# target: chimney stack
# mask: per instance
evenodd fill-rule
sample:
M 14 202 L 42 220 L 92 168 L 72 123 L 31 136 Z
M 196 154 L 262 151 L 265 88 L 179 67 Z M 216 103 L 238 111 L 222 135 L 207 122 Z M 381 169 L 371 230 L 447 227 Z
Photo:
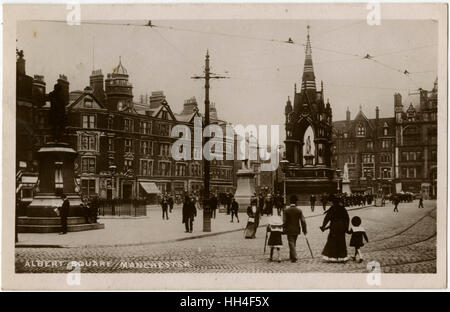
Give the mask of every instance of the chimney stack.
M 346 117 L 346 121 L 349 122 L 350 120 L 350 112 L 348 107 L 347 106 Z
M 377 105 L 376 110 L 376 118 L 378 121 L 379 117 L 379 108 Z
M 65 107 L 68 105 L 69 101 L 69 83 L 66 76 L 61 74 L 60 73 L 58 81 L 57 82 L 62 88 L 62 93 L 64 97 L 64 101 Z

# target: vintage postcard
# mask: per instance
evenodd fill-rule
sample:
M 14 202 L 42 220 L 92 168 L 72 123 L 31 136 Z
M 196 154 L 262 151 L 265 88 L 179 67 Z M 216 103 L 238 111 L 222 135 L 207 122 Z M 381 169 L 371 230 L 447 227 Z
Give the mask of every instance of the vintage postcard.
M 448 20 L 446 3 L 352 3 L 228 4 L 208 3 L 186 4 L 71 4 L 3 5 L 2 283 L 4 289 L 51 289 L 256 290 L 442 288 L 447 286 L 447 72 Z

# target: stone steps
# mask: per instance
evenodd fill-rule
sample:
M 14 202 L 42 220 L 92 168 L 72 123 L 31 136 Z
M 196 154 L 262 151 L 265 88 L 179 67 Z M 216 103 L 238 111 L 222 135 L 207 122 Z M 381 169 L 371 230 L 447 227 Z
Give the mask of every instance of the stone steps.
M 19 233 L 57 233 L 61 231 L 61 225 L 38 225 L 34 224 L 32 225 L 17 225 L 17 229 Z M 88 222 L 83 224 L 68 224 L 67 229 L 68 232 L 75 232 L 91 230 L 101 229 L 105 228 L 104 224 L 96 223 L 89 224 Z
M 60 221 L 60 217 L 19 217 L 18 220 L 18 225 L 55 225 L 60 226 L 61 222 Z M 86 223 L 86 218 L 84 217 L 68 217 L 67 220 L 67 224 L 70 225 L 82 224 Z

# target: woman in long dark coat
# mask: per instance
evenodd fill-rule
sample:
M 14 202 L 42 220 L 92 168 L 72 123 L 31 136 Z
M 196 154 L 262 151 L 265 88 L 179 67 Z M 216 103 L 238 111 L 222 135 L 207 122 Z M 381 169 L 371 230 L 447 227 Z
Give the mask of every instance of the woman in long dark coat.
M 321 229 L 323 231 L 328 228 L 330 230 L 325 247 L 322 252 L 323 259 L 327 261 L 336 261 L 343 262 L 348 260 L 346 241 L 345 236 L 349 226 L 349 216 L 347 211 L 338 198 L 332 196 L 330 199 L 333 203 L 326 213 Z M 329 222 L 329 227 L 326 226 Z

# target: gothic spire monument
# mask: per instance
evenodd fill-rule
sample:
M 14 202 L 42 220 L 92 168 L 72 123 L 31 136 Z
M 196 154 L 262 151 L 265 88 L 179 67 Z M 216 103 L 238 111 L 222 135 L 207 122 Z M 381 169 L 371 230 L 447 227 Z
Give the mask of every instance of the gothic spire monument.
M 324 96 L 323 81 L 321 85 L 321 89 L 317 91 L 312 56 L 312 49 L 308 25 L 307 30 L 307 40 L 305 50 L 305 57 L 300 92 L 295 86 L 293 106 L 289 98 L 285 107 L 286 151 L 286 159 L 288 163 L 285 168 L 286 196 L 296 194 L 301 203 L 307 203 L 311 194 L 333 193 L 337 192 L 336 170 L 331 167 L 332 125 L 332 111 L 329 101 L 325 103 Z

